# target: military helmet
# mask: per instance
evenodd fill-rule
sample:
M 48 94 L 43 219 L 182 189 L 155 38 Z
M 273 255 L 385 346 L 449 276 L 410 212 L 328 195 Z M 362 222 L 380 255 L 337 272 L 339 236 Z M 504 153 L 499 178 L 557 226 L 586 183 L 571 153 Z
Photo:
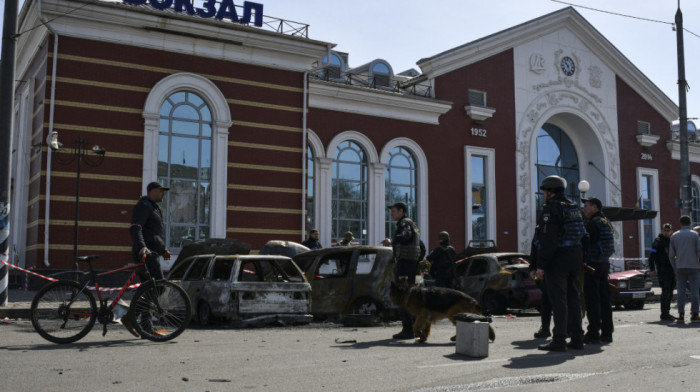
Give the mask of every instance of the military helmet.
M 448 232 L 444 231 L 443 231 L 438 234 L 438 240 L 441 241 L 449 241 L 450 237 Z
M 555 191 L 558 189 L 564 190 L 567 186 L 567 183 L 565 179 L 559 176 L 555 175 L 550 175 L 543 180 L 540 186 L 540 190 L 551 190 Z

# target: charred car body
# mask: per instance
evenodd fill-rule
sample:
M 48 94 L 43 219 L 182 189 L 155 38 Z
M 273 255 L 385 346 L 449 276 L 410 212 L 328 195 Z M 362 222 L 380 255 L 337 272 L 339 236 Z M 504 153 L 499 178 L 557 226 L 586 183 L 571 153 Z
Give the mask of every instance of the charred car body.
M 612 273 L 609 276 L 611 298 L 611 304 L 616 307 L 624 306 L 625 309 L 634 310 L 643 309 L 645 302 L 654 295 L 652 289 L 653 283 L 648 271 L 644 270 L 628 270 L 620 272 Z
M 388 247 L 366 246 L 349 246 L 325 248 L 297 254 L 293 259 L 304 273 L 312 288 L 311 312 L 315 318 L 322 319 L 326 318 L 337 319 L 356 318 L 364 316 L 368 319 L 387 319 L 394 316 L 397 309 L 390 299 L 389 292 L 394 273 L 393 250 Z
M 477 299 L 482 307 L 482 311 L 486 314 L 505 314 L 508 308 L 525 308 L 540 307 L 542 293 L 535 283 L 529 276 L 529 256 L 521 253 L 507 252 L 498 252 L 494 253 L 484 253 L 465 258 L 457 261 L 455 270 L 456 288 Z
M 253 326 L 280 322 L 287 324 L 309 323 L 312 319 L 310 312 L 311 287 L 300 269 L 289 257 L 269 255 L 219 255 L 209 254 L 189 257 L 180 262 L 169 272 L 168 279 L 178 284 L 187 291 L 192 303 L 193 316 L 199 324 L 206 325 L 214 318 L 223 318 L 241 326 Z

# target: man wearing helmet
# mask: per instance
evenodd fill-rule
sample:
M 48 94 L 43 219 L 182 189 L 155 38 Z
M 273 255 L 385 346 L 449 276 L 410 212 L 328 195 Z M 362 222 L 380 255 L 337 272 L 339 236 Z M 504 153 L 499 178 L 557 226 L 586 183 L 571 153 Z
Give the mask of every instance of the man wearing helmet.
M 538 349 L 548 351 L 566 351 L 567 347 L 573 349 L 583 349 L 583 334 L 579 287 L 579 274 L 583 267 L 582 252 L 582 240 L 586 232 L 579 207 L 565 196 L 566 180 L 553 174 L 544 179 L 540 187 L 543 191 L 545 203 L 537 222 L 538 228 L 536 241 L 537 251 L 537 277 L 544 280 L 552 307 L 554 324 L 552 340 L 546 344 L 540 345 Z M 571 341 L 567 344 L 566 337 L 571 336 Z

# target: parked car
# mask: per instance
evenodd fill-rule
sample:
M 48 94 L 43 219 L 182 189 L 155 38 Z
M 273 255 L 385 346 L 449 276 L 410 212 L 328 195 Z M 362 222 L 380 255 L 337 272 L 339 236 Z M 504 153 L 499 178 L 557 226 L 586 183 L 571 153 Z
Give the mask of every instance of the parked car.
M 611 297 L 611 304 L 616 307 L 624 306 L 625 309 L 635 310 L 636 309 L 643 309 L 646 301 L 654 295 L 652 289 L 653 283 L 648 271 L 644 270 L 627 270 L 610 274 L 609 277 Z
M 529 256 L 521 253 L 507 252 L 498 252 L 496 253 L 484 253 L 465 258 L 457 261 L 455 270 L 456 288 L 466 293 L 479 301 L 483 312 L 487 314 L 505 314 L 508 308 L 539 308 L 542 294 L 535 282 L 529 275 Z
M 393 253 L 391 247 L 371 246 L 349 246 L 347 247 L 333 247 L 314 250 L 295 255 L 293 259 L 305 274 L 312 288 L 311 312 L 316 319 L 328 318 L 342 320 L 347 318 L 372 320 L 392 318 L 396 313 L 397 308 L 389 298 L 390 283 L 393 279 L 394 273 Z
M 308 323 L 313 319 L 310 313 L 311 287 L 304 275 L 291 258 L 283 256 L 237 255 L 219 255 L 210 254 L 192 256 L 179 263 L 169 272 L 168 279 L 175 282 L 187 291 L 192 303 L 193 317 L 200 325 L 207 325 L 214 318 L 222 318 L 233 321 L 236 325 L 260 325 L 278 322 L 289 324 Z

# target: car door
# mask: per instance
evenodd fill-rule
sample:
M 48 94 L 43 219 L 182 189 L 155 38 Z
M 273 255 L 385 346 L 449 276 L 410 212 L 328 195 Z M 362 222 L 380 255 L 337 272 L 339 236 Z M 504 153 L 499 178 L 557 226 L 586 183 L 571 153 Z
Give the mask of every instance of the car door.
M 201 298 L 205 299 L 213 315 L 218 316 L 226 316 L 231 310 L 231 283 L 232 271 L 236 261 L 236 257 L 226 256 L 216 256 L 211 265 L 210 272 L 205 275 Z
M 208 269 L 209 263 L 212 259 L 212 255 L 207 255 L 205 256 L 196 256 L 192 262 L 191 265 L 183 277 L 181 282 L 181 286 L 188 294 L 195 310 L 201 296 L 204 285 L 204 277 Z
M 489 276 L 489 260 L 483 257 L 475 256 L 469 260 L 465 275 L 461 279 L 461 290 L 474 298 L 478 300 Z
M 344 311 L 350 300 L 353 293 L 353 286 L 352 282 L 354 273 L 349 271 L 353 253 L 353 249 L 344 249 L 344 251 L 320 255 L 314 267 L 310 282 L 312 287 L 312 314 L 340 314 Z

